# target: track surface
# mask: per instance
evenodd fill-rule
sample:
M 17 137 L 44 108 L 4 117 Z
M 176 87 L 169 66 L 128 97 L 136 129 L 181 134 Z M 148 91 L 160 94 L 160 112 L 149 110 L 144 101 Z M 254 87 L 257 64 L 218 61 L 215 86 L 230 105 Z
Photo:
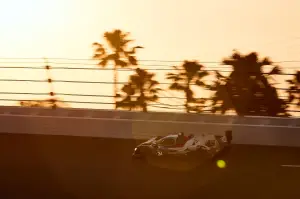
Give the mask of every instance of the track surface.
M 95 199 L 116 198 L 121 199 L 126 198 L 130 199 L 167 198 L 214 198 L 220 199 L 227 198 L 237 199 L 246 198 L 300 198 L 300 168 L 284 168 L 279 165 L 300 164 L 300 149 L 250 146 L 234 146 L 226 159 L 228 163 L 226 169 L 218 169 L 213 164 L 205 166 L 197 166 L 193 163 L 186 164 L 177 160 L 165 162 L 150 161 L 144 164 L 132 161 L 131 156 L 132 151 L 137 142 L 132 140 L 125 140 L 55 136 L 17 135 L 0 134 L 0 199 L 20 198 L 41 199 L 49 198 L 60 199 Z

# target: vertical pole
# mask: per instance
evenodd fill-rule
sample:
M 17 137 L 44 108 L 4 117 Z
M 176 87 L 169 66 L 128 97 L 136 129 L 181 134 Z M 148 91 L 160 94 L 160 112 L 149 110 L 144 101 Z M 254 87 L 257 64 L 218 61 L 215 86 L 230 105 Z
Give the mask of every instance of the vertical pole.
M 116 99 L 118 91 L 118 81 L 117 83 L 118 79 L 118 72 L 116 64 L 114 67 L 114 99 L 115 109 L 119 108 L 117 106 L 117 99 Z
M 56 105 L 56 101 L 55 96 L 54 89 L 51 76 L 50 70 L 51 68 L 48 63 L 48 59 L 46 58 L 44 58 L 45 63 L 45 67 L 47 76 L 48 79 L 47 79 L 50 91 L 49 93 L 50 97 L 50 101 L 52 106 L 52 109 L 56 109 L 57 108 Z

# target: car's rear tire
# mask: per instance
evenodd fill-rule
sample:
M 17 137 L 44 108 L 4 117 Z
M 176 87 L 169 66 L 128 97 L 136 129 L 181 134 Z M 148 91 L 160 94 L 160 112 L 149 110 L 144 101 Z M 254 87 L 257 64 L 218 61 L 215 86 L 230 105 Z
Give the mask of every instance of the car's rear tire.
M 199 150 L 189 152 L 187 156 L 189 160 L 196 161 L 201 161 L 202 163 L 203 159 L 205 161 L 210 159 L 211 157 L 208 152 L 201 150 L 203 149 L 197 149 Z
M 226 146 L 225 148 L 216 154 L 212 157 L 211 161 L 214 165 L 219 167 L 218 164 L 219 161 L 224 161 L 226 164 L 228 161 L 228 156 L 231 148 L 230 146 Z

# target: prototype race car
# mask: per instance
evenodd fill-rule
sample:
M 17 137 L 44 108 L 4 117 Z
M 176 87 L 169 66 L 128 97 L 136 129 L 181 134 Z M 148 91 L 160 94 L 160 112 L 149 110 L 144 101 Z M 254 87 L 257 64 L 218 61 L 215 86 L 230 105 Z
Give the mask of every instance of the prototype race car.
M 197 136 L 192 135 L 186 136 L 182 133 L 177 134 L 173 134 L 165 136 L 159 136 L 152 138 L 147 141 L 142 143 L 135 148 L 132 157 L 135 158 L 144 158 L 150 156 L 160 157 L 171 156 L 176 156 L 191 157 L 211 159 L 213 160 L 214 158 L 230 147 L 232 138 L 232 131 L 226 131 L 224 136 L 220 136 L 209 134 L 204 134 Z

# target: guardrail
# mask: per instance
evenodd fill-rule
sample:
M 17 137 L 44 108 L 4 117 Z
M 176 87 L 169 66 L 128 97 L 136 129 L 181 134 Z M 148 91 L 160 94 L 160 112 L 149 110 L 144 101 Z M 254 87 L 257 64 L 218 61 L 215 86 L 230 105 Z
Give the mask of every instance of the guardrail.
M 224 116 L 204 115 L 191 114 L 191 115 L 176 113 L 141 113 L 137 112 L 79 109 L 81 110 L 71 109 L 58 109 L 54 110 L 50 109 L 15 107 L 0 107 L 0 132 L 7 133 L 41 134 L 54 135 L 84 136 L 95 137 L 106 137 L 132 139 L 146 139 L 156 135 L 165 135 L 171 133 L 182 131 L 186 133 L 203 134 L 201 133 L 223 134 L 225 130 L 233 130 L 233 143 L 240 144 L 271 145 L 284 146 L 295 146 L 300 147 L 300 118 L 275 118 L 253 117 Z

